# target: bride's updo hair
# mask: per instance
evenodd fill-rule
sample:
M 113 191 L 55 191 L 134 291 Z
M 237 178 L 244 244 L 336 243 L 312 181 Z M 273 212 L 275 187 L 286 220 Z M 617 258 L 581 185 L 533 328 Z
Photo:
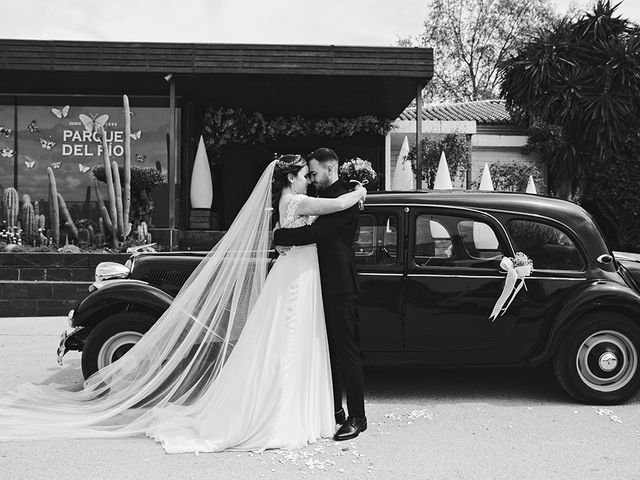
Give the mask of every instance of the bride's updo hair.
M 297 175 L 300 170 L 307 165 L 306 161 L 301 155 L 295 154 L 286 154 L 277 158 L 277 162 L 275 166 L 272 181 L 272 205 L 273 209 L 272 216 L 272 227 L 279 221 L 279 201 L 281 196 L 282 190 L 290 184 L 287 174 Z

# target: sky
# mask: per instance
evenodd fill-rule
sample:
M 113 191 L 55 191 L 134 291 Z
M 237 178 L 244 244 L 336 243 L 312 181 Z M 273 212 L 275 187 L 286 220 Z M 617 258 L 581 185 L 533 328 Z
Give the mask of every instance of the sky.
M 4 20 L 0 29 L 0 38 L 11 39 L 126 41 L 226 43 L 347 45 L 395 46 L 398 37 L 414 37 L 421 32 L 426 13 L 426 0 L 181 0 L 32 0 L 26 1 L 2 0 Z M 618 12 L 640 23 L 640 0 L 624 0 Z M 571 2 L 582 8 L 590 0 L 555 0 L 557 11 L 565 12 Z

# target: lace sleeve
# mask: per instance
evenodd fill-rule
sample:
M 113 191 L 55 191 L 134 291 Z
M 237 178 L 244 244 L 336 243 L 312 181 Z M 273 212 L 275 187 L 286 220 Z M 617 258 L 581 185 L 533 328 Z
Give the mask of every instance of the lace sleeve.
M 302 194 L 292 195 L 288 202 L 286 212 L 286 216 L 281 225 L 289 224 L 293 222 L 295 218 L 295 213 L 299 205 L 304 199 L 306 196 Z

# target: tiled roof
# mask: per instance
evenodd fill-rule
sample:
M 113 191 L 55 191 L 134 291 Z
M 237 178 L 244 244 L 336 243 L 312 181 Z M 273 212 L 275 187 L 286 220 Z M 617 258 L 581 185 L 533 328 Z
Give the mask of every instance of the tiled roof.
M 483 100 L 468 102 L 425 106 L 423 110 L 423 120 L 434 121 L 476 121 L 477 123 L 494 124 L 506 124 L 511 123 L 511 118 L 505 106 L 505 100 Z M 404 110 L 398 119 L 405 120 L 416 121 L 415 107 L 411 107 Z

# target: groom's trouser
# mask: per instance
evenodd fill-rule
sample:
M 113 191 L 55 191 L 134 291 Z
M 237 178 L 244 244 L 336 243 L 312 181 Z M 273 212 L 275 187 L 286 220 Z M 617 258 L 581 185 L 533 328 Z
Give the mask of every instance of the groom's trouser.
M 341 294 L 326 295 L 323 299 L 329 346 L 333 387 L 335 412 L 342 408 L 342 395 L 343 387 L 346 393 L 348 412 L 349 416 L 364 416 L 364 384 L 359 342 L 357 295 L 353 293 L 345 293 Z

